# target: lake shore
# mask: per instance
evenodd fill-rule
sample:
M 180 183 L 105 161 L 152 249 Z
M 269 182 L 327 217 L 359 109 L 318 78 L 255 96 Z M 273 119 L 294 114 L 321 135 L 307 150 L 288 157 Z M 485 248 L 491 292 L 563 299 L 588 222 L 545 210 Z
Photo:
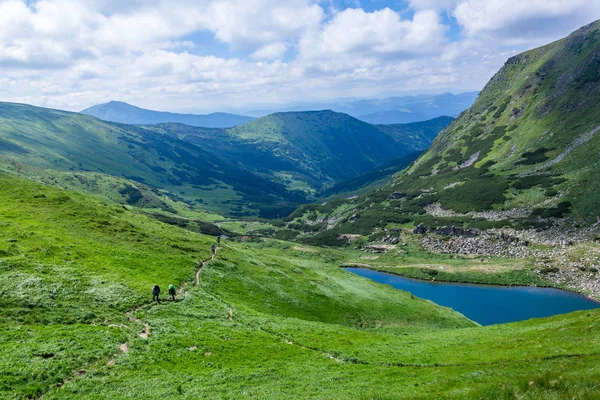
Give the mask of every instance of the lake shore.
M 600 308 L 600 302 L 580 294 L 556 288 L 546 287 L 509 286 L 433 281 L 428 281 L 408 278 L 386 272 L 377 271 L 362 267 L 358 268 L 350 267 L 345 269 L 349 272 L 382 284 L 388 285 L 396 289 L 408 292 L 415 296 L 431 301 L 436 304 L 450 308 L 462 314 L 466 317 L 482 325 L 492 325 L 522 321 L 533 318 L 544 318 L 573 312 Z
M 593 301 L 600 303 L 600 295 L 586 292 L 572 286 L 557 283 L 553 281 L 541 279 L 534 271 L 527 269 L 513 270 L 508 272 L 496 273 L 485 273 L 476 271 L 466 272 L 448 272 L 435 268 L 431 268 L 408 266 L 383 266 L 360 263 L 346 262 L 339 267 L 346 269 L 349 268 L 360 268 L 380 272 L 387 273 L 409 279 L 425 282 L 452 283 L 509 287 L 528 287 L 551 288 L 563 290 L 581 295 Z

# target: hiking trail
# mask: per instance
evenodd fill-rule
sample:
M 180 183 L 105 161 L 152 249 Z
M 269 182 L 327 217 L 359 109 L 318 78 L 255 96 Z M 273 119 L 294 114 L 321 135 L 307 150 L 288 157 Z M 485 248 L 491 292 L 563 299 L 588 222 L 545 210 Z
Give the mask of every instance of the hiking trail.
M 134 316 L 134 314 L 145 306 L 149 306 L 151 307 L 159 304 L 154 304 L 154 300 L 137 306 L 126 312 L 125 315 L 129 321 L 131 321 L 139 325 L 143 326 L 143 330 L 136 335 L 143 339 L 148 339 L 152 333 L 149 324 Z M 118 357 L 129 352 L 129 347 L 128 343 L 121 343 L 118 347 L 118 353 L 115 354 L 105 363 L 109 366 L 114 366 Z M 195 272 L 195 278 L 194 287 L 198 287 L 200 278 L 199 276 L 202 268 L 210 261 L 214 260 L 216 256 L 216 250 L 209 258 L 204 260 L 197 264 L 197 268 Z M 72 375 L 63 379 L 64 380 L 56 385 L 57 388 L 62 388 L 67 384 L 75 377 L 84 375 L 86 373 L 86 369 L 82 368 L 72 373 Z M 47 390 L 38 395 L 35 399 L 37 400 L 41 399 L 52 390 L 49 387 Z M 178 297 L 187 286 L 187 282 L 184 282 L 177 290 Z M 94 365 L 98 362 L 91 362 L 87 365 Z M 232 314 L 228 308 L 228 312 L 231 318 Z

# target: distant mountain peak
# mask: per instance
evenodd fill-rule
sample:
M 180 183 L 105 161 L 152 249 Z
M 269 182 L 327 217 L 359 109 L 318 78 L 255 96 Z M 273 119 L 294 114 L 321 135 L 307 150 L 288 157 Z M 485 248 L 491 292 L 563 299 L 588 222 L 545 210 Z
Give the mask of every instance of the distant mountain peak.
M 213 113 L 204 115 L 200 114 L 182 114 L 144 109 L 122 101 L 111 100 L 109 102 L 93 106 L 81 111 L 82 114 L 87 114 L 106 121 L 129 124 L 140 125 L 148 125 L 162 123 L 179 123 L 192 126 L 214 128 L 227 128 L 243 124 L 251 121 L 255 118 L 246 116 L 224 113 Z

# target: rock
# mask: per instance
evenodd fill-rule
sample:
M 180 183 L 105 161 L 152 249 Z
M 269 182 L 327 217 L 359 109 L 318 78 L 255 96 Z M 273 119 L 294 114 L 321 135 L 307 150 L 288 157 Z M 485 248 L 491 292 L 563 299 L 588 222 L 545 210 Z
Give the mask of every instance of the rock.
M 419 224 L 413 231 L 414 234 L 426 234 L 428 229 L 423 225 L 421 224 Z

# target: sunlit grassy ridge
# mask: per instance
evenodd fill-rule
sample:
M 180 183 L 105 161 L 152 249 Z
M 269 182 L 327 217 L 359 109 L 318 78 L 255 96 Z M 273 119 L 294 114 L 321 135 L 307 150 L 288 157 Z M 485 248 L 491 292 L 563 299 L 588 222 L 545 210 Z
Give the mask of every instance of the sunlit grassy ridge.
M 174 395 L 184 398 L 428 398 L 440 393 L 445 397 L 464 398 L 528 396 L 534 398 L 593 395 L 599 374 L 598 311 L 589 312 L 482 329 L 451 310 L 356 276 L 338 268 L 346 257 L 343 252 L 272 241 L 253 243 L 224 242 L 216 260 L 209 262 L 200 271 L 200 286 L 192 288 L 197 261 L 207 257 L 212 239 L 79 194 L 58 190 L 7 175 L 0 175 L 0 312 L 0 393 L 2 398 L 33 398 L 44 392 L 43 398 L 157 398 Z M 170 282 L 182 287 L 178 302 L 150 303 L 150 288 L 157 282 L 165 289 Z M 124 313 L 139 306 L 139 323 L 129 320 Z M 146 322 L 151 330 L 147 340 L 137 336 Z M 118 349 L 126 342 L 127 353 Z

